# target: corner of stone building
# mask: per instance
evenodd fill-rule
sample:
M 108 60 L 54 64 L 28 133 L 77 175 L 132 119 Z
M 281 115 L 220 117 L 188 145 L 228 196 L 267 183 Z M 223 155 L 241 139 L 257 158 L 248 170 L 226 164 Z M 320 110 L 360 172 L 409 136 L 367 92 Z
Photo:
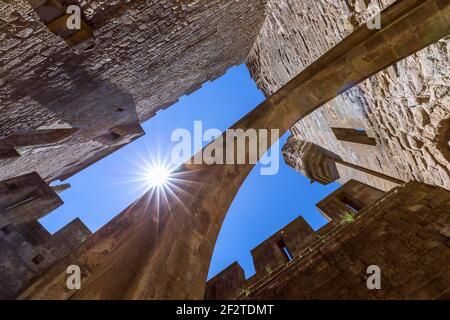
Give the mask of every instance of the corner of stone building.
M 41 145 L 37 147 L 30 147 L 21 155 L 10 149 L 0 151 L 0 162 L 5 168 L 0 174 L 0 180 L 16 176 L 31 168 L 50 181 L 69 177 L 140 136 L 134 129 L 132 133 L 123 132 L 155 115 L 156 111 L 174 104 L 177 99 L 222 74 L 229 68 L 244 61 L 247 56 L 265 18 L 266 0 L 253 0 L 237 1 L 221 0 L 217 3 L 191 1 L 188 6 L 174 0 L 156 1 L 133 1 L 126 3 L 80 2 L 83 16 L 95 32 L 95 46 L 89 44 L 88 48 L 66 45 L 60 37 L 47 29 L 45 22 L 53 17 L 45 1 L 34 1 L 33 9 L 27 1 L 2 2 L 0 17 L 6 21 L 8 29 L 1 54 L 16 58 L 1 66 L 0 70 L 5 76 L 0 81 L 5 84 L 5 117 L 0 127 L 0 136 L 8 137 L 19 128 L 36 129 L 41 126 L 54 126 L 57 122 L 80 130 L 71 138 L 57 145 Z M 186 76 L 187 81 L 179 81 L 180 72 L 184 74 L 187 65 L 195 65 Z M 31 112 L 41 114 L 39 120 L 24 116 Z M 125 55 L 128 63 L 119 63 Z M 141 55 L 142 50 L 148 50 L 149 54 Z M 64 6 L 71 1 L 62 1 Z M 174 46 L 180 50 L 172 50 Z
M 291 129 L 292 134 L 333 152 L 346 161 L 376 171 L 383 172 L 397 179 L 406 181 L 415 180 L 444 187 L 450 190 L 450 164 L 448 131 L 444 129 L 450 116 L 447 106 L 448 95 L 444 93 L 449 84 L 448 77 L 448 59 L 447 50 L 449 39 L 447 37 L 377 74 L 333 100 L 295 124 Z M 252 77 L 266 96 L 270 96 L 368 19 L 367 2 L 362 0 L 336 3 L 329 1 L 319 1 L 309 0 L 298 2 L 286 0 L 268 0 L 269 14 L 246 62 Z M 341 183 L 356 179 L 388 191 L 396 185 L 347 167 L 337 164 Z M 346 137 L 341 132 L 364 129 L 366 137 Z M 389 0 L 378 3 L 383 10 L 395 1 Z
M 58 207 L 62 202 L 53 189 L 34 172 L 20 177 L 13 178 L 0 182 L 0 249 L 1 253 L 0 258 L 0 299 L 14 299 L 22 290 L 30 285 L 36 277 L 47 271 L 56 263 L 68 255 L 93 234 L 78 217 L 56 233 L 52 235 L 39 223 L 39 219 Z

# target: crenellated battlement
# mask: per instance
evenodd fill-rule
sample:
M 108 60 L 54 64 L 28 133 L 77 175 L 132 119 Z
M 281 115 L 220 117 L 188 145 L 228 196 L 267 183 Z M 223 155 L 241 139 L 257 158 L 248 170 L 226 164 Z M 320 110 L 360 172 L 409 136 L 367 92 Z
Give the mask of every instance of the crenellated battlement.
M 439 260 L 450 258 L 450 249 L 448 241 L 450 221 L 450 191 L 416 182 L 411 182 L 386 193 L 355 181 L 350 181 L 316 205 L 332 220 L 317 231 L 313 231 L 301 216 L 256 247 L 252 252 L 256 274 L 248 279 L 244 280 L 242 268 L 236 262 L 208 282 L 205 299 L 316 299 L 339 298 L 347 299 L 394 298 L 438 298 L 449 290 L 442 285 L 450 281 L 450 275 L 447 271 L 448 260 L 439 264 Z M 367 275 L 366 270 L 369 265 L 377 265 L 381 268 L 383 285 L 382 290 L 371 291 L 367 289 L 366 282 Z M 341 202 L 342 196 L 353 196 L 354 201 L 365 200 L 350 208 L 345 214 L 353 217 L 349 219 L 338 213 L 342 209 Z M 418 283 L 408 286 L 408 280 L 418 272 L 424 275 L 423 283 Z M 406 262 L 395 258 L 400 254 L 407 257 Z M 435 261 L 436 268 L 429 268 L 429 263 Z M 428 288 L 417 291 L 422 284 Z M 440 252 L 440 256 L 432 252 Z
M 93 234 L 78 217 L 53 235 L 48 232 L 37 220 L 61 205 L 62 201 L 54 190 L 35 172 L 25 175 L 0 182 L 0 253 L 0 299 L 11 298 L 30 283 L 33 278 L 47 270 L 55 263 L 67 255 Z
M 92 232 L 87 228 L 81 220 L 77 218 L 52 235 L 36 220 L 33 220 L 18 224 L 11 224 L 0 228 L 0 250 L 2 254 L 0 257 L 0 299 L 6 299 L 15 297 L 20 291 L 31 283 L 32 279 L 46 271 L 57 262 L 69 254 L 91 236 Z
M 329 221 L 333 223 L 340 223 L 341 215 L 346 213 L 353 214 L 357 214 L 365 208 L 376 202 L 379 199 L 387 193 L 383 191 L 355 180 L 350 180 L 337 190 L 332 193 L 318 203 L 316 205 L 322 215 Z
M 185 163 L 176 171 L 190 178 L 161 201 L 160 193 L 149 190 L 77 249 L 72 250 L 90 234 L 78 220 L 52 237 L 35 220 L 62 203 L 48 182 L 66 179 L 143 135 L 141 123 L 231 67 L 247 61 L 252 76 L 268 98 L 234 124 L 231 129 L 278 130 L 282 137 L 289 129 L 294 136 L 283 149 L 287 164 L 323 185 L 336 181 L 347 184 L 317 205 L 331 222 L 315 231 L 300 217 L 252 250 L 257 275 L 247 279 L 237 262 L 209 282 L 206 294 L 209 299 L 448 298 L 450 288 L 449 260 L 450 192 L 433 185 L 450 189 L 448 151 L 447 77 L 450 0 L 385 0 L 376 27 L 365 23 L 369 13 L 360 10 L 368 1 L 217 0 L 213 1 L 147 0 L 124 1 L 18 0 L 0 2 L 0 19 L 4 22 L 0 55 L 1 90 L 0 149 L 0 181 L 35 171 L 44 179 L 2 184 L 0 205 L 1 251 L 1 294 L 22 299 L 199 299 L 204 297 L 208 267 L 220 229 L 229 208 L 254 166 L 252 161 L 234 165 Z M 79 4 L 85 33 L 74 40 L 64 12 L 70 4 Z M 77 292 L 66 286 L 67 266 L 78 265 L 82 286 Z M 380 272 L 382 286 L 373 292 L 367 285 L 367 267 L 375 265 Z M 258 149 L 258 157 L 268 150 L 269 144 Z M 366 182 L 374 189 L 350 179 Z

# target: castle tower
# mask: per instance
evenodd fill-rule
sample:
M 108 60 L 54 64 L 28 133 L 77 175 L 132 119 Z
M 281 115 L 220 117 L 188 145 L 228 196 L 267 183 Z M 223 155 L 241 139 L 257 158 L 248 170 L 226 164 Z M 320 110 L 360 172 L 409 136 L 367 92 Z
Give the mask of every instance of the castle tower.
M 383 180 L 390 185 L 402 185 L 404 181 L 388 175 L 350 163 L 344 160 L 337 155 L 313 143 L 301 140 L 295 136 L 290 136 L 287 142 L 283 147 L 282 151 L 286 164 L 302 174 L 311 180 L 311 182 L 318 182 L 325 185 L 337 181 L 340 177 L 340 169 L 338 165 L 359 171 L 374 178 Z
M 448 132 L 450 96 L 441 92 L 450 85 L 448 74 L 450 62 L 448 52 L 449 40 L 448 35 L 443 39 L 376 74 L 330 101 L 320 109 L 299 120 L 291 129 L 291 133 L 301 140 L 312 142 L 337 155 L 346 162 L 405 181 L 416 180 L 450 189 L 449 171 L 450 167 L 450 154 Z M 403 1 L 390 0 L 376 1 L 356 0 L 352 1 L 310 0 L 295 1 L 287 0 L 269 0 L 267 18 L 247 60 L 248 67 L 259 88 L 269 97 L 305 70 L 318 58 L 366 23 L 373 14 L 367 7 L 369 1 L 381 10 L 390 7 L 400 7 Z M 348 166 L 337 164 L 341 184 L 353 179 L 387 191 L 397 185 Z M 448 1 L 422 1 L 422 12 L 448 11 Z M 407 36 L 412 41 L 421 41 L 424 33 Z M 363 68 L 369 61 L 360 60 L 359 67 Z M 322 90 L 319 83 L 316 90 Z
M 187 184 L 175 194 L 177 198 L 164 206 L 152 192 L 148 192 L 105 227 L 84 243 L 82 247 L 39 278 L 21 294 L 20 298 L 37 299 L 201 299 L 204 295 L 207 273 L 215 242 L 228 209 L 242 184 L 254 165 L 194 164 L 189 162 L 180 167 L 180 171 L 196 182 L 195 186 Z M 278 129 L 282 135 L 295 123 L 337 96 L 354 84 L 362 81 L 390 65 L 437 41 L 447 34 L 450 7 L 437 0 L 419 1 L 402 0 L 396 6 L 386 9 L 382 14 L 382 28 L 378 30 L 369 29 L 365 26 L 360 28 L 311 65 L 280 90 L 235 124 L 231 129 Z M 82 289 L 74 293 L 63 286 L 66 266 L 75 263 L 88 272 L 82 273 Z M 412 37 L 417 37 L 417 41 L 408 41 Z M 398 29 L 399 23 L 406 27 Z

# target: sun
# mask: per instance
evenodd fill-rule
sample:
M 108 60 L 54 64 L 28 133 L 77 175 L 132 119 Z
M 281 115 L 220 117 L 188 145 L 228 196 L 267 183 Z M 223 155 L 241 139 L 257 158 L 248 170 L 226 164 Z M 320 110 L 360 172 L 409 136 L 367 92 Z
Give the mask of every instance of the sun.
M 152 197 L 155 196 L 160 200 L 166 202 L 171 198 L 180 201 L 178 198 L 180 194 L 186 194 L 185 187 L 194 183 L 189 179 L 186 171 L 180 165 L 169 160 L 170 153 L 163 153 L 166 155 L 161 158 L 158 146 L 154 153 L 146 144 L 144 150 L 135 151 L 135 157 L 127 157 L 126 159 L 131 165 L 124 173 L 123 181 L 117 184 L 132 184 L 127 193 L 141 196 L 147 193 Z
M 148 168 L 146 174 L 146 178 L 148 185 L 152 188 L 157 187 L 161 187 L 165 186 L 169 183 L 171 176 L 171 171 L 167 168 L 163 166 L 159 165 L 155 165 L 157 166 L 152 166 Z

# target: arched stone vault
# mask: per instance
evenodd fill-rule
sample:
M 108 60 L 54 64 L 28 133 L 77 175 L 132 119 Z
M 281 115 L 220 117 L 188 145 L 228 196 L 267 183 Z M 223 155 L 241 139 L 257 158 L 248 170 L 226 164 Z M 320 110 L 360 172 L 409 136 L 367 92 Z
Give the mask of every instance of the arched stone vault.
M 41 277 L 20 296 L 27 299 L 199 299 L 203 297 L 209 263 L 217 236 L 227 211 L 253 165 L 200 165 L 186 164 L 181 169 L 185 171 L 186 178 L 196 182 L 185 185 L 183 191 L 174 191 L 181 202 L 169 201 L 168 205 L 161 206 L 150 191 L 98 232 L 82 247 Z M 446 36 L 450 29 L 450 0 L 402 0 L 382 12 L 382 30 L 370 30 L 365 26 L 359 29 L 331 50 L 238 122 L 231 128 L 278 129 L 282 135 L 297 121 L 347 89 L 394 63 Z M 80 291 L 69 291 L 65 284 L 67 265 L 78 264 L 83 272 L 82 287 Z

